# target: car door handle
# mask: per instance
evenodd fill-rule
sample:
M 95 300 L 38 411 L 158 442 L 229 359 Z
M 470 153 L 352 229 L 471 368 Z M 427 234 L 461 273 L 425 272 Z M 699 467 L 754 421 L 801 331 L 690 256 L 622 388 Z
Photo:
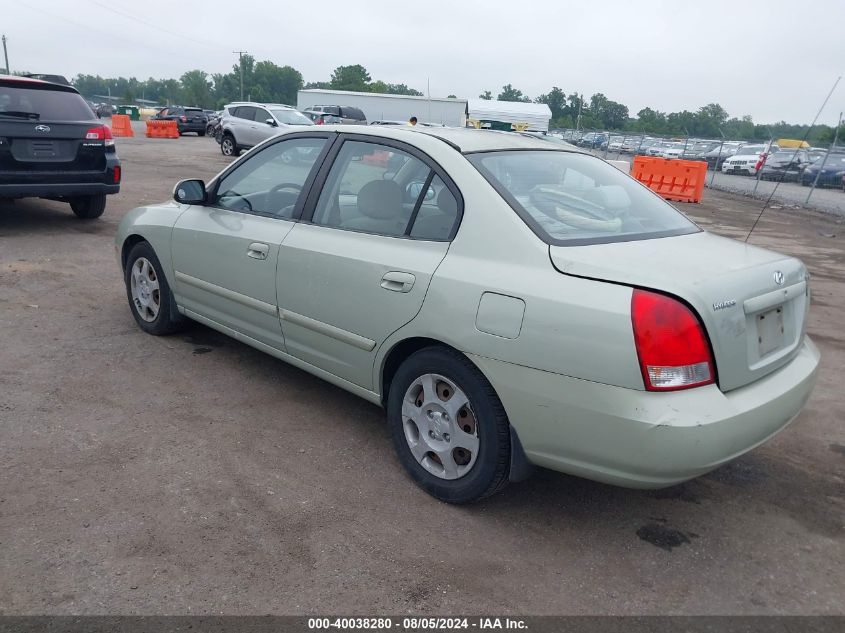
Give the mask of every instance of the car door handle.
M 262 243 L 254 242 L 249 245 L 247 253 L 248 256 L 255 259 L 263 260 L 267 258 L 269 251 L 269 245 Z
M 415 281 L 415 276 L 411 273 L 392 271 L 386 273 L 383 277 L 380 286 L 385 289 L 396 292 L 407 293 L 412 289 Z

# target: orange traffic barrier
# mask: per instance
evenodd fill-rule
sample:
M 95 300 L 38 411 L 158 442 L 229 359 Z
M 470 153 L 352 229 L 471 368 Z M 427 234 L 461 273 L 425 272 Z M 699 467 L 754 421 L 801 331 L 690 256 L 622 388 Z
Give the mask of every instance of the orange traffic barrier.
M 111 117 L 111 124 L 112 132 L 114 137 L 134 137 L 134 132 L 131 126 L 130 116 L 126 115 L 122 115 L 116 114 Z
M 701 202 L 707 171 L 707 163 L 702 161 L 693 161 L 637 156 L 634 160 L 631 171 L 631 176 L 654 191 L 665 199 L 683 202 Z
M 179 138 L 178 127 L 176 121 L 168 120 L 148 120 L 146 123 L 146 136 L 149 138 Z

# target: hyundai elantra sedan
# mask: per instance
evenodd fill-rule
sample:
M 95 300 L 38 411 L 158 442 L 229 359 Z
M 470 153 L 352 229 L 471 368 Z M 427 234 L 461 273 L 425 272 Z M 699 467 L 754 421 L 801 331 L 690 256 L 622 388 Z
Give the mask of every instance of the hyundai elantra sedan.
M 462 504 L 484 498 L 539 466 L 613 484 L 641 488 L 666 487 L 706 473 L 768 440 L 799 414 L 815 384 L 820 354 L 805 333 L 810 296 L 807 268 L 797 259 L 704 232 L 674 208 L 616 168 L 581 150 L 515 134 L 471 129 L 323 126 L 272 138 L 233 163 L 208 183 L 192 179 L 176 184 L 173 201 L 134 209 L 122 220 L 115 240 L 131 312 L 141 329 L 156 336 L 174 332 L 193 319 L 384 407 L 398 458 L 418 485 L 439 499 Z

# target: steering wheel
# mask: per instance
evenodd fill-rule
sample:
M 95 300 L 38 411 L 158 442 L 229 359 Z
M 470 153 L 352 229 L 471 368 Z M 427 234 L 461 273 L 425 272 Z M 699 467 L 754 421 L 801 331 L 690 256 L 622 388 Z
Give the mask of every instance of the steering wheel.
M 286 189 L 294 189 L 298 192 L 301 192 L 302 186 L 298 184 L 294 183 L 280 183 L 273 186 L 268 193 L 271 195 L 279 191 Z

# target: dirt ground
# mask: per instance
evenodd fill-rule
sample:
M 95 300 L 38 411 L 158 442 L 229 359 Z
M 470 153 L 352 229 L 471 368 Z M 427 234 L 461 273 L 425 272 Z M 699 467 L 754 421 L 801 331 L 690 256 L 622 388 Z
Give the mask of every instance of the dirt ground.
M 0 614 L 405 614 L 830 614 L 845 613 L 845 391 L 842 387 L 845 361 L 845 225 L 831 216 L 776 208 L 767 211 L 749 242 L 802 257 L 814 276 L 809 332 L 823 352 L 821 379 L 804 413 L 776 439 L 707 476 L 664 491 L 631 491 L 545 471 L 471 508 L 445 506 L 420 491 L 403 472 L 392 450 L 381 410 L 288 365 L 198 325 L 182 335 L 161 339 L 142 334 L 130 314 L 112 242 L 118 220 L 135 205 L 167 199 L 176 179 L 211 176 L 227 163 L 211 139 L 149 140 L 119 139 L 125 182 L 100 221 L 78 221 L 63 203 L 31 200 L 0 205 Z M 709 231 L 743 237 L 759 210 L 760 202 L 708 190 L 701 205 L 683 205 L 683 210 Z

